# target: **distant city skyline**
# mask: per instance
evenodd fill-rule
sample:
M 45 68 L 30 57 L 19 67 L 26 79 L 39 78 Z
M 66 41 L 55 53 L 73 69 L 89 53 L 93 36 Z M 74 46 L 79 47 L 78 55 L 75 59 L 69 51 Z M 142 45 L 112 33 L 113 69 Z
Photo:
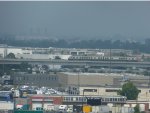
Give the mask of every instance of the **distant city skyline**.
M 128 38 L 128 39 L 132 38 L 137 40 L 141 40 L 146 38 L 150 38 L 150 22 L 149 24 L 150 16 L 149 12 L 150 10 L 150 2 L 148 1 L 117 1 L 73 1 L 44 1 L 46 2 L 38 1 L 12 1 L 0 1 L 0 34 L 28 35 L 33 36 L 31 35 L 42 36 L 56 37 L 65 38 L 73 38 L 77 37 L 82 39 L 91 38 L 103 38 L 105 39 L 110 38 L 114 40 L 117 39 L 124 39 L 124 37 Z

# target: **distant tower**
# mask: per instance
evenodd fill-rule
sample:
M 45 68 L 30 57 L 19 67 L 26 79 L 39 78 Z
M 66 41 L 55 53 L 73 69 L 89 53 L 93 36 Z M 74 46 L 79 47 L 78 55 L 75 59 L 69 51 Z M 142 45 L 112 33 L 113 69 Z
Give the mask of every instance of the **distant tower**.
M 33 30 L 34 29 L 30 28 L 30 33 L 31 37 L 33 34 Z
M 4 59 L 7 55 L 7 45 L 4 45 L 4 57 L 3 55 Z
M 44 31 L 44 35 L 47 36 L 47 28 L 45 28 Z
M 41 29 L 39 28 L 37 28 L 37 35 L 41 35 Z

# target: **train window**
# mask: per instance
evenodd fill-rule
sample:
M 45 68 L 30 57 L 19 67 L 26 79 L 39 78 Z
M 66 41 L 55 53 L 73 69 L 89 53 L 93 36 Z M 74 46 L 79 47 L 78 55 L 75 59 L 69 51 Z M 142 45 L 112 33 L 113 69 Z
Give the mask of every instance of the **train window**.
M 70 100 L 73 101 L 73 97 L 71 97 Z
M 66 101 L 70 100 L 69 99 L 69 97 L 66 97 Z
M 123 98 L 123 101 L 126 101 L 126 98 Z
M 66 101 L 66 97 L 65 96 L 63 100 Z
M 112 98 L 110 98 L 110 101 L 112 101 Z
M 105 101 L 109 101 L 109 99 L 107 98 L 105 98 Z
M 86 97 L 85 98 L 84 96 L 83 101 L 86 101 Z
M 120 98 L 120 101 L 124 101 L 124 98 Z
M 76 99 L 77 102 L 79 100 L 77 96 Z
M 68 101 L 71 101 L 71 97 L 68 97 Z
M 79 97 L 79 101 L 82 101 L 82 97 Z
M 106 98 L 102 99 L 105 101 L 106 101 Z
M 107 98 L 107 101 L 110 101 L 110 98 Z
M 115 101 L 115 98 L 113 98 L 113 101 Z

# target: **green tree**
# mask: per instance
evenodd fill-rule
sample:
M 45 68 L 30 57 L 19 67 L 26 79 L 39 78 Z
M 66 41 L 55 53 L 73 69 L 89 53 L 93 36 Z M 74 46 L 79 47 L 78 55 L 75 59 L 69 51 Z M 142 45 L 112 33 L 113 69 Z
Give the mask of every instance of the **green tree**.
M 57 60 L 62 58 L 59 57 L 61 56 L 55 56 L 55 60 L 56 58 Z
M 149 72 L 147 71 L 145 71 L 143 72 L 144 76 L 149 76 Z
M 127 54 L 123 52 L 120 52 L 120 56 L 124 57 L 128 55 Z
M 136 100 L 138 96 L 139 92 L 139 90 L 134 86 L 132 82 L 129 81 L 122 86 L 122 90 L 119 90 L 118 93 L 119 95 L 126 96 L 128 100 Z
M 15 59 L 16 58 L 14 54 L 15 53 L 9 53 L 6 57 L 6 58 Z
M 20 69 L 23 73 L 24 72 L 32 73 L 32 66 L 26 62 L 22 62 L 20 65 Z
M 134 113 L 140 113 L 140 109 L 138 103 L 134 108 Z

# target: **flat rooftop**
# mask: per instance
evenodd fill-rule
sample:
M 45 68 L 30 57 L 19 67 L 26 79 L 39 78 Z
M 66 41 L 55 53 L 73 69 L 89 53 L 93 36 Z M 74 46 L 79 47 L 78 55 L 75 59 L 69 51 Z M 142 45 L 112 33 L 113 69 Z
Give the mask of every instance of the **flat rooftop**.
M 60 72 L 67 75 L 75 75 L 88 76 L 92 76 L 90 75 L 94 76 L 92 75 L 103 76 L 136 76 L 141 77 L 139 76 L 144 77 L 144 75 L 140 75 L 127 73 L 121 73 L 123 74 L 115 73 L 86 73 L 78 72 L 80 73 L 76 72 Z

